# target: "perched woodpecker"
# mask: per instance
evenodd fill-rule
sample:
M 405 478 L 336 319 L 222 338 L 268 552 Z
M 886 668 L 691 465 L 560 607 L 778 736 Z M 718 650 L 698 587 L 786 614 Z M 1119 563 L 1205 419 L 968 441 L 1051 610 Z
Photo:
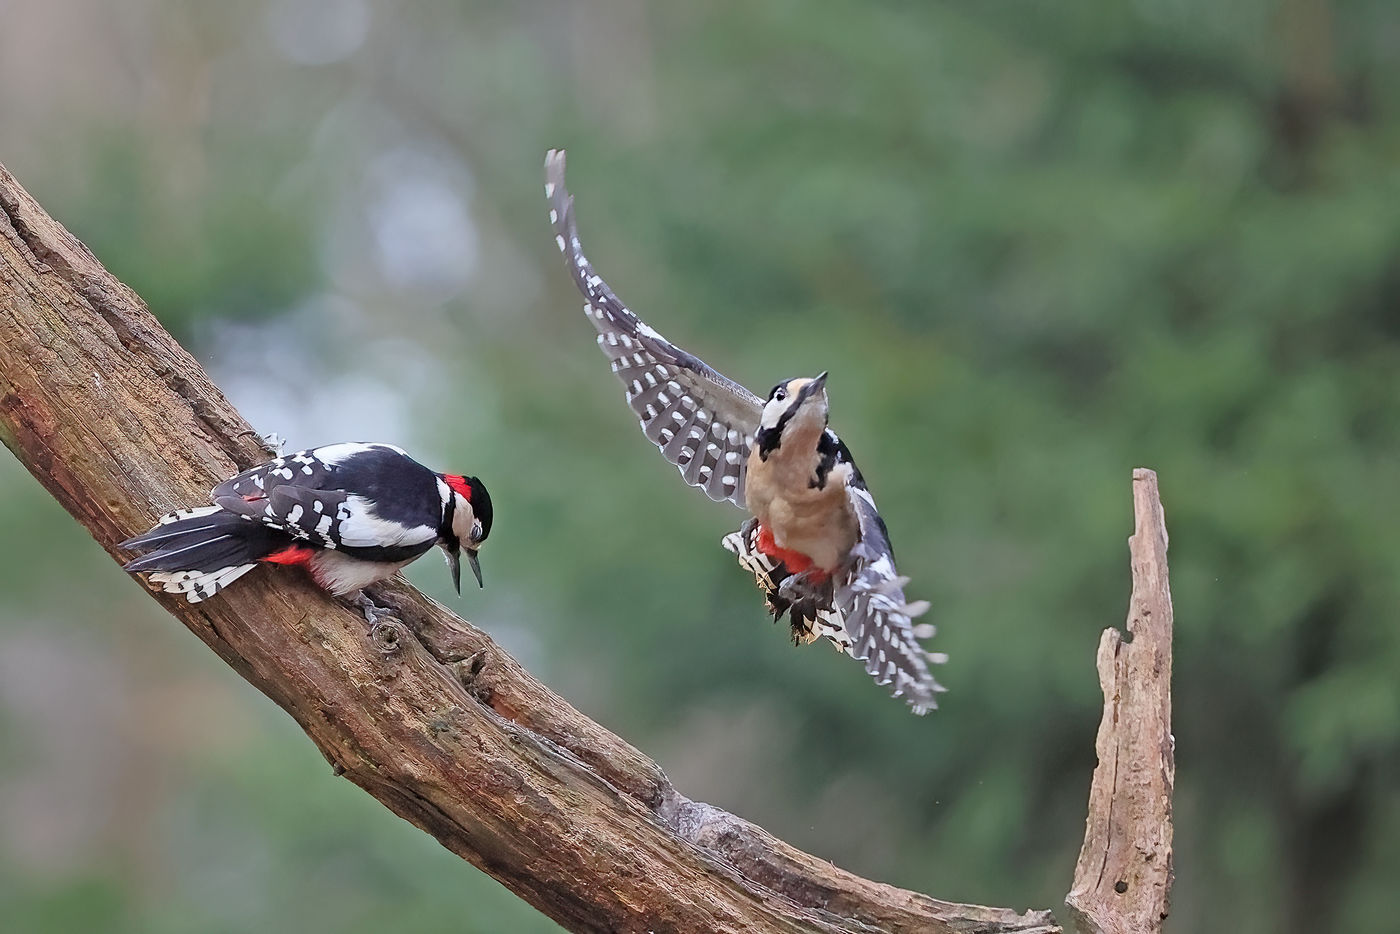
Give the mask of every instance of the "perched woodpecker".
M 936 706 L 935 694 L 942 690 L 928 667 L 944 657 L 927 653 L 917 640 L 933 636 L 933 626 L 912 621 L 929 608 L 927 602 L 907 603 L 884 522 L 848 449 L 828 427 L 827 374 L 779 382 L 764 400 L 669 341 L 631 312 L 596 273 L 582 250 L 565 178 L 565 153 L 552 150 L 546 157 L 545 190 L 557 244 L 586 303 L 584 309 L 645 433 L 690 485 L 701 488 L 713 501 L 729 501 L 752 516 L 722 543 L 755 578 L 775 619 L 788 612 L 795 643 L 808 643 L 825 636 L 837 649 L 865 662 L 866 671 L 921 714 Z
M 394 445 L 376 443 L 338 443 L 279 457 L 218 484 L 210 494 L 213 505 L 178 511 L 164 516 L 151 531 L 121 543 L 122 548 L 146 552 L 123 567 L 131 573 L 148 572 L 148 580 L 167 592 L 184 594 L 191 604 L 208 598 L 261 563 L 304 566 L 318 585 L 340 597 L 391 576 L 436 545 L 443 549 L 455 586 L 460 594 L 460 559 L 463 549 L 480 586 L 481 575 L 477 552 L 492 530 L 492 499 L 478 478 L 433 472 Z

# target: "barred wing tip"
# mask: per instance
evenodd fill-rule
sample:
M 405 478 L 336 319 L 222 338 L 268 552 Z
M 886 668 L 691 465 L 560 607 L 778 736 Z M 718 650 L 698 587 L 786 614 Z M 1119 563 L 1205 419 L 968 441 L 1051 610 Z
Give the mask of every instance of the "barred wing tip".
M 836 603 L 842 610 L 858 657 L 865 661 L 867 672 L 879 682 L 893 686 L 893 696 L 904 698 L 917 715 L 936 708 L 936 695 L 945 690 L 933 677 L 928 665 L 946 662 L 946 654 L 926 651 L 919 640 L 931 638 L 937 631 L 932 624 L 913 622 L 930 608 L 927 601 L 907 601 L 903 589 L 910 579 L 898 573 L 886 530 L 871 493 L 862 484 L 850 486 L 851 504 L 857 516 L 860 540 L 852 552 L 854 563 L 845 586 L 837 590 Z
M 610 360 L 612 371 L 626 388 L 626 399 L 647 437 L 678 470 L 687 484 L 702 489 L 711 500 L 743 507 L 746 460 L 761 413 L 761 400 L 667 339 L 636 316 L 615 294 L 593 268 L 579 241 L 571 197 L 564 185 L 565 155 L 562 150 L 550 150 L 545 161 L 545 190 L 556 241 L 577 286 L 585 299 L 585 314 L 597 333 L 597 345 Z
M 545 158 L 545 177 L 544 190 L 546 198 L 551 205 L 551 223 L 557 226 L 562 218 L 561 208 L 567 208 L 569 197 L 565 184 L 566 162 L 566 154 L 564 150 L 549 149 Z
M 566 161 L 566 151 L 562 149 L 551 149 L 546 152 L 545 160 L 546 178 L 551 181 L 561 180 L 565 169 Z M 547 197 L 552 197 L 554 191 L 551 189 L 546 191 Z

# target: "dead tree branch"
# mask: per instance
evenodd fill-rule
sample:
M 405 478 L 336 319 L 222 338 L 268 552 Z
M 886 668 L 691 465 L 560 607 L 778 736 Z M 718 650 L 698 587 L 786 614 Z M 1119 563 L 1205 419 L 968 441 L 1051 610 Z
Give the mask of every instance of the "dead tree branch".
M 1086 834 L 1067 903 L 1081 934 L 1151 934 L 1159 931 L 1168 911 L 1168 898 L 1172 880 L 1172 796 L 1174 781 L 1174 742 L 1171 732 L 1171 648 L 1173 617 L 1166 558 L 1168 539 L 1155 472 L 1138 468 L 1133 475 L 1135 531 L 1129 540 L 1133 585 L 1125 639 L 1115 627 L 1103 631 L 1096 664 L 1106 703 L 1096 742 L 1098 761 L 1091 787 Z
M 1058 933 L 1048 914 L 954 904 L 856 877 L 776 839 L 748 822 L 680 795 L 656 764 L 543 687 L 481 632 L 400 582 L 371 594 L 399 617 L 369 629 L 361 617 L 290 573 L 257 573 L 214 600 L 195 605 L 159 593 L 152 596 L 250 682 L 293 716 L 338 772 L 570 930 L 596 932 L 986 932 Z M 172 508 L 203 502 L 216 481 L 266 458 L 261 439 L 139 301 L 0 167 L 0 437 L 18 459 L 107 551 Z

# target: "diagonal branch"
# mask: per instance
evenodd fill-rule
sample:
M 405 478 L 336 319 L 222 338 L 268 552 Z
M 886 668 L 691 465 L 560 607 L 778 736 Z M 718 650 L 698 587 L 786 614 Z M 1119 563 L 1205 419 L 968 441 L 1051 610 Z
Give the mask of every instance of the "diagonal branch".
M 779 841 L 753 824 L 678 794 L 658 765 L 551 693 L 479 631 L 401 582 L 391 582 L 371 595 L 398 616 L 369 630 L 361 617 L 292 574 L 258 572 L 216 599 L 193 605 L 160 593 L 152 596 L 242 675 L 292 715 L 337 771 L 546 914 L 574 931 L 765 932 L 1015 932 L 1058 933 L 1047 912 L 1026 912 L 949 903 L 857 877 Z M 189 355 L 166 333 L 134 294 L 111 275 L 0 167 L 0 440 L 106 550 L 171 508 L 203 502 L 216 481 L 266 458 L 262 443 Z
M 1065 900 L 1082 934 L 1154 934 L 1168 914 L 1168 897 L 1173 877 L 1171 804 L 1175 773 L 1170 690 L 1173 613 L 1168 581 L 1166 528 L 1155 472 L 1137 468 L 1133 476 L 1135 531 L 1129 540 L 1133 580 L 1126 639 L 1115 627 L 1103 631 L 1096 664 L 1106 703 L 1096 742 L 1099 761 L 1092 780 L 1086 835 L 1076 869 L 1073 888 Z

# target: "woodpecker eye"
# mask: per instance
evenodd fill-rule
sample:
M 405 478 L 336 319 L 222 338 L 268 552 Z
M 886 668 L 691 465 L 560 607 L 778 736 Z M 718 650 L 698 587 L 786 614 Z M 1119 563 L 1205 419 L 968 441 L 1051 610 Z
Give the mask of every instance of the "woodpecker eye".
M 773 400 L 781 402 L 787 398 L 787 393 L 785 389 L 779 388 L 773 393 Z

